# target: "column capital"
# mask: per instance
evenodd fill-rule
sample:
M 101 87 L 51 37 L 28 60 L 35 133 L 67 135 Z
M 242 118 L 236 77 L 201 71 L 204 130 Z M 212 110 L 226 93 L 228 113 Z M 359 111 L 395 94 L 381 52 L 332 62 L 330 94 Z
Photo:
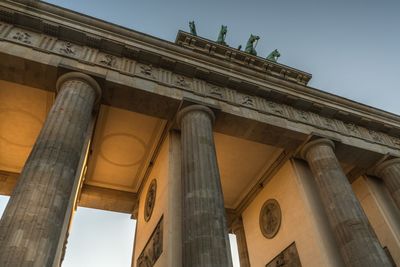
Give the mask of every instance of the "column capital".
M 300 157 L 304 159 L 306 159 L 307 154 L 310 149 L 316 146 L 323 145 L 330 146 L 333 150 L 335 147 L 335 145 L 333 141 L 329 139 L 325 138 L 321 138 L 319 139 L 318 139 L 311 141 L 304 145 L 300 152 Z
M 382 175 L 382 171 L 383 171 L 388 167 L 394 164 L 400 164 L 400 158 L 393 158 L 395 159 L 386 160 L 378 164 L 373 170 L 373 174 L 379 177 L 383 176 Z
M 209 108 L 207 106 L 199 105 L 192 105 L 187 107 L 186 107 L 179 111 L 177 117 L 177 122 L 180 127 L 181 122 L 183 117 L 189 113 L 196 111 L 203 112 L 207 114 L 210 118 L 212 122 L 213 125 L 215 120 L 215 115 L 213 111 Z
M 95 79 L 94 79 L 90 76 L 83 73 L 77 72 L 69 72 L 64 74 L 59 77 L 56 83 L 56 93 L 58 94 L 62 88 L 65 82 L 75 80 L 79 80 L 84 82 L 94 89 L 96 96 L 95 102 L 95 106 L 99 103 L 101 98 L 102 92 L 101 88 Z

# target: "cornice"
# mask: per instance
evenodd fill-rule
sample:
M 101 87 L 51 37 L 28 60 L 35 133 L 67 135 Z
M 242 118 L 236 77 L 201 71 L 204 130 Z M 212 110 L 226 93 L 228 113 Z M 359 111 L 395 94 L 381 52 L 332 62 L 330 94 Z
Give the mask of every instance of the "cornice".
M 395 136 L 400 135 L 399 116 L 315 89 L 301 84 L 304 80 L 291 80 L 293 77 L 274 74 L 269 75 L 263 70 L 243 66 L 247 62 L 246 58 L 242 63 L 234 64 L 228 60 L 222 60 L 217 56 L 199 52 L 185 45 L 182 46 L 122 27 L 46 3 L 38 1 L 14 0 L 16 1 L 5 0 L 0 5 L 0 20 L 25 29 L 52 37 L 71 45 L 91 48 L 95 49 L 104 56 L 102 65 L 112 64 L 111 56 L 128 64 L 130 59 L 147 64 L 151 68 L 162 68 L 192 79 L 200 79 L 219 87 L 232 89 L 256 98 L 261 97 L 282 104 L 292 106 L 305 112 L 312 112 L 327 118 L 340 120 L 351 125 L 359 125 L 375 131 L 383 132 Z M 308 74 L 280 64 L 267 62 L 268 66 L 300 73 L 306 78 Z M 77 59 L 76 55 L 63 54 Z M 58 48 L 68 51 L 68 46 Z M 187 36 L 182 31 L 178 36 Z M 249 62 L 256 59 L 249 56 Z M 49 49 L 42 44 L 41 49 Z

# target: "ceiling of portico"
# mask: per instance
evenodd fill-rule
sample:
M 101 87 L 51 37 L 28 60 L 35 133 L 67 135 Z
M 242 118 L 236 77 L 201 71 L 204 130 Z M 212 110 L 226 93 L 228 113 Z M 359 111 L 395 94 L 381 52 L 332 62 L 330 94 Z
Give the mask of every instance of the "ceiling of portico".
M 165 125 L 165 121 L 160 119 L 129 111 L 108 106 L 102 104 L 99 114 L 93 140 L 91 155 L 89 159 L 88 168 L 85 183 L 91 185 L 132 192 L 137 192 L 153 152 L 161 135 Z
M 0 81 L 0 170 L 16 173 L 20 173 L 23 166 L 30 152 L 43 124 L 54 99 L 54 93 L 1 80 Z
M 236 208 L 239 203 L 257 182 L 276 159 L 282 151 L 282 149 L 275 147 L 238 138 L 226 135 L 214 133 L 218 163 L 220 172 L 225 204 L 225 208 Z
M 100 109 L 91 149 L 85 183 L 96 186 L 130 192 L 137 192 L 151 157 L 165 127 L 166 121 L 153 117 L 104 105 Z M 47 91 L 0 80 L 0 170 L 12 173 L 20 173 L 54 100 L 54 93 Z M 240 202 L 282 152 L 279 148 L 215 132 L 216 149 L 226 208 L 236 208 Z M 352 170 L 354 164 L 342 164 L 347 173 Z

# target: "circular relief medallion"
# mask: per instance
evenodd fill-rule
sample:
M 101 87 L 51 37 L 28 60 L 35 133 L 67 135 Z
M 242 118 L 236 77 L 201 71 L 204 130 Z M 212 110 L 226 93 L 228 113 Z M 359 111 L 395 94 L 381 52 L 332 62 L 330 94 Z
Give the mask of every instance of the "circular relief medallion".
M 156 196 L 157 183 L 155 179 L 153 179 L 150 184 L 148 188 L 144 210 L 144 218 L 146 222 L 150 219 L 154 208 Z
M 268 199 L 264 204 L 261 209 L 260 213 L 259 222 L 261 230 L 264 236 L 269 239 L 273 238 L 278 232 L 280 227 L 281 221 L 281 210 L 278 202 L 274 199 Z

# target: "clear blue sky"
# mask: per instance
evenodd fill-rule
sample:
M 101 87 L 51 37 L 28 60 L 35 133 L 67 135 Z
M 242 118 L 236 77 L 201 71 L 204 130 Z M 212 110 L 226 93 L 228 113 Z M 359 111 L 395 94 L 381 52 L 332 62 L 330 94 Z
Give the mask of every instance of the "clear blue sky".
M 313 77 L 309 85 L 365 104 L 395 113 L 400 115 L 400 86 L 396 79 L 400 77 L 400 36 L 399 32 L 400 18 L 400 1 L 345 0 L 282 0 L 278 1 L 260 0 L 251 1 L 225 0 L 216 1 L 150 0 L 143 1 L 129 0 L 91 0 L 49 0 L 49 2 L 167 40 L 174 41 L 178 29 L 188 30 L 187 24 L 190 19 L 196 21 L 198 35 L 211 39 L 216 39 L 221 24 L 228 25 L 227 43 L 233 47 L 246 43 L 251 32 L 261 37 L 257 47 L 258 54 L 265 57 L 273 49 L 278 48 L 282 55 L 279 62 L 312 73 Z M 87 209 L 78 209 L 69 242 L 65 266 L 81 267 L 102 266 L 129 266 L 134 224 L 126 215 L 100 212 Z M 5 202 L 4 198 L 0 197 L 0 214 Z M 111 241 L 106 248 L 100 248 L 105 240 Z M 111 246 L 113 254 L 106 253 Z M 101 261 L 94 263 L 95 257 Z

